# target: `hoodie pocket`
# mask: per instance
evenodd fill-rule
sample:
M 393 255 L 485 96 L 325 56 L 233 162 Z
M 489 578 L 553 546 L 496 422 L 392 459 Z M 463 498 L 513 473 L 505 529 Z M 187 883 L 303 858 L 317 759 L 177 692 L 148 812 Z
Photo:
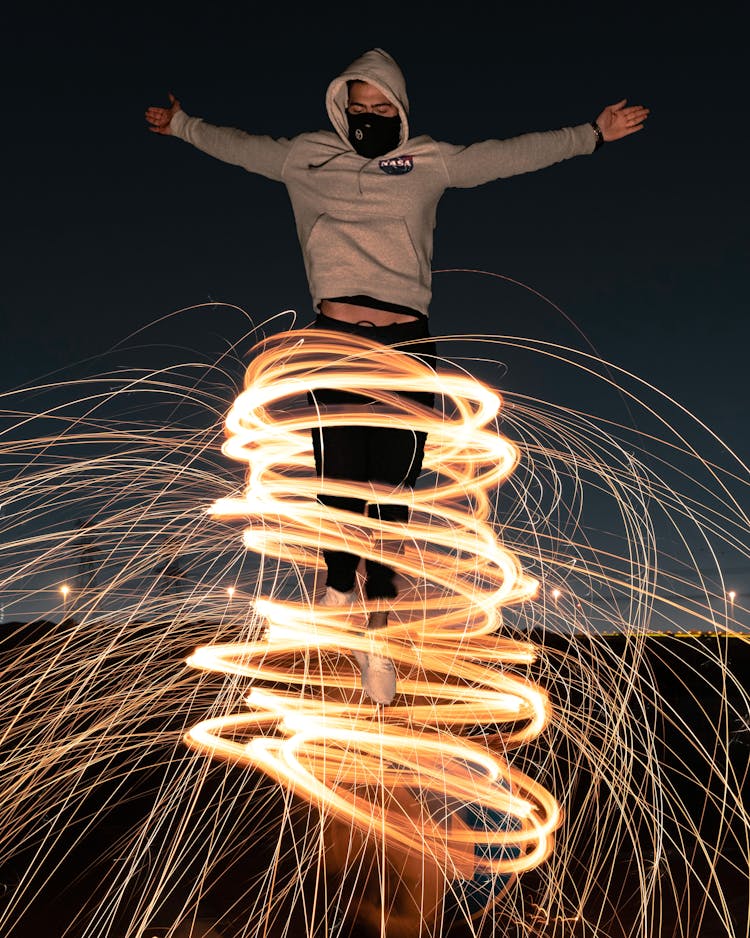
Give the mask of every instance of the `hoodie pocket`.
M 401 284 L 406 292 L 409 283 L 414 290 L 415 281 L 420 282 L 421 265 L 404 218 L 399 216 L 359 215 L 355 218 L 345 218 L 322 214 L 314 223 L 305 246 L 305 257 L 311 281 L 325 293 L 327 283 L 350 286 L 352 292 L 373 293 L 381 276 L 393 287 Z

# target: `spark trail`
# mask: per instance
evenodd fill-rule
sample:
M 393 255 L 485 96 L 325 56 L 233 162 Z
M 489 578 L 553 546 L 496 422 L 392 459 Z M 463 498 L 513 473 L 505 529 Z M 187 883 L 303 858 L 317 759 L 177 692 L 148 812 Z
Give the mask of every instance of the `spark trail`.
M 513 470 L 519 459 L 519 449 L 488 426 L 496 420 L 501 404 L 498 394 L 465 375 L 434 372 L 415 358 L 367 341 L 317 330 L 300 339 L 299 333 L 281 334 L 257 352 L 247 374 L 246 385 L 227 418 L 226 454 L 249 464 L 245 498 L 219 500 L 211 510 L 218 517 L 246 517 L 251 523 L 243 538 L 248 549 L 316 567 L 320 549 L 349 550 L 396 568 L 413 587 L 392 604 L 399 621 L 376 639 L 362 631 L 367 602 L 357 614 L 298 602 L 260 599 L 255 606 L 269 623 L 267 640 L 199 649 L 189 660 L 197 667 L 246 677 L 274 689 L 254 689 L 247 699 L 251 714 L 217 718 L 190 731 L 188 741 L 197 748 L 258 767 L 311 801 L 408 849 L 426 853 L 452 876 L 469 865 L 487 873 L 508 874 L 530 869 L 549 856 L 560 808 L 544 788 L 510 765 L 505 752 L 537 737 L 548 723 L 548 700 L 541 688 L 508 672 L 509 667 L 534 661 L 534 646 L 499 636 L 502 607 L 530 599 L 538 588 L 489 525 L 490 494 Z M 401 500 L 412 509 L 408 526 L 323 507 L 315 500 L 321 484 L 314 476 L 310 428 L 349 424 L 399 427 L 428 433 L 424 467 L 434 478 L 430 487 L 398 492 L 383 486 L 325 479 L 326 491 L 383 503 Z M 373 706 L 352 704 L 359 678 L 348 663 L 332 667 L 331 651 L 371 648 L 373 640 L 400 670 L 401 703 L 388 709 L 380 722 Z M 338 407 L 327 413 L 299 407 L 299 394 L 323 387 L 359 388 L 377 403 L 362 408 Z M 410 824 L 392 791 L 403 787 L 443 802 L 442 819 L 437 823 L 426 813 Z M 461 821 L 460 810 L 468 804 L 476 811 L 500 812 L 509 819 L 500 830 L 477 832 Z M 400 389 L 436 392 L 443 404 L 440 414 L 395 395 Z M 477 723 L 499 727 L 495 736 L 472 740 L 459 734 Z M 258 734 L 245 743 L 232 739 L 239 731 Z
M 577 938 L 661 938 L 663 934 L 748 936 L 749 843 L 747 747 L 750 705 L 736 657 L 749 632 L 744 572 L 750 559 L 747 468 L 705 427 L 650 385 L 591 355 L 522 337 L 472 337 L 470 371 L 509 355 L 562 374 L 579 388 L 587 407 L 521 393 L 516 379 L 495 419 L 498 395 L 450 367 L 440 376 L 438 416 L 392 398 L 384 367 L 375 389 L 390 420 L 429 429 L 428 466 L 412 497 L 410 525 L 386 531 L 318 507 L 306 429 L 337 414 L 304 412 L 296 403 L 305 386 L 284 384 L 285 367 L 312 377 L 304 346 L 268 344 L 252 362 L 247 412 L 260 422 L 239 420 L 222 456 L 223 423 L 247 364 L 231 354 L 220 361 L 182 359 L 158 371 L 135 366 L 0 396 L 0 601 L 6 618 L 0 631 L 2 778 L 0 789 L 0 931 L 98 938 L 199 934 L 199 920 L 231 938 L 314 934 L 321 921 L 338 938 L 369 901 L 371 932 L 409 934 L 385 896 L 393 880 L 412 896 L 415 914 L 429 902 L 447 909 L 421 935 L 449 935 L 448 904 L 472 934 L 567 935 Z M 314 605 L 314 571 L 324 539 L 348 539 L 398 568 L 403 588 L 386 640 L 400 673 L 398 706 L 377 711 L 362 701 L 351 656 L 368 606 L 361 600 L 350 618 Z M 501 900 L 471 921 L 468 866 L 507 871 L 549 851 L 558 804 L 561 812 L 553 852 L 535 869 L 515 878 Z M 512 842 L 492 846 L 470 829 L 499 802 L 519 808 L 500 829 Z M 241 748 L 239 764 L 196 756 L 182 738 L 202 721 L 205 751 L 232 741 Z M 399 866 L 365 846 L 395 829 L 406 858 Z M 263 515 L 249 525 L 249 551 L 238 534 L 238 521 L 205 510 L 221 494 L 234 519 Z M 638 425 L 617 419 L 605 398 L 610 389 L 626 397 Z M 355 351 L 340 368 L 360 380 L 367 369 Z M 182 667 L 197 646 L 201 671 Z M 373 487 L 368 498 L 393 500 L 395 494 Z M 330 361 L 318 367 L 330 387 Z

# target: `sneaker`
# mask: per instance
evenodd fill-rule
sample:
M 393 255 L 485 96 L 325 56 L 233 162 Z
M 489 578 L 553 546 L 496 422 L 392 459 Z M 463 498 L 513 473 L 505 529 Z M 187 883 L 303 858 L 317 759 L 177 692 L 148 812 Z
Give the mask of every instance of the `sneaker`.
M 354 658 L 361 673 L 363 688 L 365 685 L 366 673 L 368 666 L 368 659 L 369 657 L 367 653 L 360 649 L 352 648 L 350 652 L 353 658 Z
M 362 672 L 362 680 L 363 688 L 372 701 L 379 704 L 386 705 L 391 703 L 395 696 L 396 690 L 396 674 L 393 662 L 384 655 L 371 651 L 366 654 L 366 665 Z M 368 635 L 372 638 L 375 631 L 387 626 L 388 612 L 384 610 L 371 611 L 368 617 Z
M 362 687 L 373 702 L 383 705 L 389 705 L 394 699 L 396 692 L 396 674 L 393 662 L 383 655 L 370 651 L 366 656 L 366 667 L 362 671 Z
M 325 593 L 318 603 L 319 605 L 331 607 L 352 605 L 355 599 L 355 594 L 354 590 L 346 592 L 342 592 L 327 585 Z
M 319 600 L 318 605 L 326 607 L 342 607 L 352 605 L 355 599 L 355 591 L 341 592 L 327 585 L 326 591 L 322 598 Z M 351 649 L 351 654 L 354 658 L 360 670 L 364 682 L 364 675 L 367 665 L 367 655 L 363 650 L 357 649 Z

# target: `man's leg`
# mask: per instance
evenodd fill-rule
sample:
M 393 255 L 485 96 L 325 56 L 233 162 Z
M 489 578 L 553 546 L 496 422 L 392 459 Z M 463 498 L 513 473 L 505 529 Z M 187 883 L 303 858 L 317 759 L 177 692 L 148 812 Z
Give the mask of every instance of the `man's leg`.
M 388 427 L 379 427 L 370 429 L 367 442 L 367 479 L 395 487 L 413 489 L 421 472 L 427 433 Z M 416 358 L 433 371 L 436 366 L 436 345 L 430 338 L 426 321 L 415 321 L 378 329 L 378 340 Z M 366 595 L 371 599 L 396 597 L 397 591 L 392 568 L 375 561 L 367 561 Z M 405 524 L 409 518 L 409 509 L 405 505 L 369 504 L 368 516 Z M 435 394 L 429 389 L 400 392 L 401 396 L 412 399 L 424 407 L 433 408 Z M 369 625 L 375 627 L 386 625 L 387 611 L 371 613 Z
M 426 434 L 385 427 L 370 428 L 367 436 L 368 476 L 371 481 L 395 488 L 412 488 L 421 470 Z M 373 701 L 387 705 L 391 703 L 396 693 L 397 677 L 394 665 L 375 638 L 377 630 L 386 627 L 388 619 L 388 609 L 376 609 L 369 612 L 366 632 L 373 640 L 373 645 L 367 654 L 362 672 L 364 689 Z M 368 600 L 394 598 L 398 592 L 394 580 L 395 574 L 392 568 L 369 558 L 366 562 L 367 575 L 365 589 Z M 368 516 L 387 522 L 407 523 L 410 511 L 407 505 L 369 503 Z
M 312 434 L 316 471 L 321 480 L 323 490 L 317 497 L 321 504 L 358 514 L 364 514 L 365 500 L 327 494 L 325 490 L 325 480 L 330 479 L 365 482 L 366 478 L 366 456 L 365 427 L 336 427 L 314 428 Z M 348 593 L 354 588 L 357 568 L 360 559 L 357 554 L 341 551 L 323 550 L 328 572 L 326 584 L 341 593 Z
M 412 489 L 421 471 L 426 437 L 426 433 L 383 427 L 369 429 L 367 441 L 368 474 L 372 481 L 395 487 Z M 392 598 L 398 594 L 394 579 L 394 570 L 378 561 L 366 560 L 366 594 L 369 599 Z M 410 517 L 407 505 L 395 504 L 369 504 L 367 510 L 368 516 L 388 522 L 406 523 Z

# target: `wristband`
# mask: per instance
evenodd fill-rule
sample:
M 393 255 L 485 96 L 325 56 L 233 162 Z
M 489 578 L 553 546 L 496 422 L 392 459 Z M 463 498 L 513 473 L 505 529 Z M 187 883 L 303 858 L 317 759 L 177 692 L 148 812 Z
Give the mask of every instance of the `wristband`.
M 596 135 L 596 141 L 594 149 L 595 153 L 604 143 L 604 139 L 603 134 L 601 129 L 596 121 L 593 121 L 589 123 Z

